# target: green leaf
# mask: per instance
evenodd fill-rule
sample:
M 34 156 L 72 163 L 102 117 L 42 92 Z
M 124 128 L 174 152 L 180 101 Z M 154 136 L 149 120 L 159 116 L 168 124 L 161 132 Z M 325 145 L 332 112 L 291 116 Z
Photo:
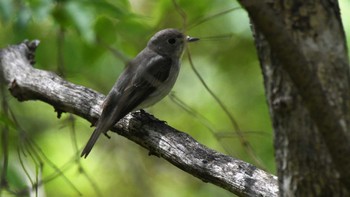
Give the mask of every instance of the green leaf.
M 85 41 L 89 43 L 91 43 L 95 41 L 95 35 L 93 27 L 93 21 L 95 17 L 94 9 L 88 6 L 83 2 L 74 1 L 70 1 L 66 3 L 65 2 L 64 7 L 66 12 L 72 22 Z
M 116 6 L 107 2 L 99 1 L 86 1 L 85 4 L 96 9 L 96 11 L 98 14 L 102 14 L 116 19 L 124 19 L 127 17 L 131 17 L 132 15 L 128 6 L 123 5 L 120 3 Z
M 53 0 L 29 0 L 29 7 L 31 8 L 33 16 L 34 17 L 39 20 L 43 20 L 48 18 L 47 17 L 51 14 L 50 13 L 53 8 Z
M 98 17 L 94 28 L 98 39 L 103 43 L 107 44 L 110 43 L 114 43 L 116 40 L 116 34 L 115 25 L 111 20 L 110 18 L 104 16 Z
M 12 15 L 13 15 L 14 11 L 13 6 L 11 2 L 11 0 L 1 0 L 0 3 L 0 16 L 3 20 L 4 22 L 8 22 Z
M 25 29 L 23 28 L 27 27 L 28 23 L 31 18 L 32 14 L 31 10 L 27 7 L 21 7 L 21 8 L 18 12 L 17 18 L 18 17 L 16 22 L 17 22 L 16 26 L 21 29 Z

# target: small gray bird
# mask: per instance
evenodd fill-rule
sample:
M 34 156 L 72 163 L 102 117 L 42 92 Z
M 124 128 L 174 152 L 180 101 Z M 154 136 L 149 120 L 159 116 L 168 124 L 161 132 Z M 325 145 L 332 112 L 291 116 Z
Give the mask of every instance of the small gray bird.
M 180 59 L 183 53 L 186 42 L 193 42 L 200 39 L 187 36 L 175 29 L 165 29 L 156 33 L 150 40 L 147 45 L 134 59 L 129 62 L 104 101 L 102 113 L 96 124 L 96 127 L 94 131 L 82 152 L 81 156 L 86 158 L 99 137 L 102 133 L 106 134 L 108 130 L 112 127 L 121 119 L 130 112 L 139 109 L 145 108 L 154 104 L 166 96 L 171 90 L 177 78 L 180 67 Z

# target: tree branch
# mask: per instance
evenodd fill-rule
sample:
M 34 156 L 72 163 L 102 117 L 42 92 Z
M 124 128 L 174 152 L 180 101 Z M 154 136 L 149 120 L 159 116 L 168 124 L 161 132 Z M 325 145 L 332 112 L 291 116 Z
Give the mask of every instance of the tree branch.
M 199 143 L 187 134 L 170 127 L 163 122 L 144 112 L 136 112 L 128 115 L 112 128 L 113 131 L 131 140 L 149 150 L 151 154 L 156 155 L 165 159 L 179 168 L 206 182 L 212 183 L 240 196 L 278 196 L 277 178 L 274 176 L 246 162 L 233 158 L 210 149 Z M 104 96 L 88 88 L 68 82 L 52 72 L 32 68 L 34 52 L 40 41 L 33 41 L 14 45 L 0 51 L 0 58 L 1 82 L 8 85 L 10 93 L 20 101 L 35 100 L 40 100 L 53 106 L 57 112 L 59 117 L 62 112 L 67 112 L 75 114 L 82 117 L 92 123 L 98 118 Z

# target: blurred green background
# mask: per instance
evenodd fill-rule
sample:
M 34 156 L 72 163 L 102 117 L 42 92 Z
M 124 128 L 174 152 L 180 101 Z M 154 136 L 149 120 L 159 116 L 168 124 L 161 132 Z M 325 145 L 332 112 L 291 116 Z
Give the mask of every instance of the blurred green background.
M 265 98 L 261 73 L 257 58 L 246 12 L 242 8 L 214 17 L 209 17 L 240 6 L 235 1 L 225 0 L 177 1 L 178 5 L 186 14 L 186 24 L 171 0 L 158 1 L 154 0 L 105 0 L 0 0 L 0 48 L 29 39 L 39 39 L 41 43 L 36 53 L 36 63 L 35 67 L 56 72 L 71 82 L 89 87 L 102 93 L 107 94 L 125 65 L 123 61 L 112 53 L 108 48 L 116 49 L 130 59 L 144 48 L 149 38 L 160 29 L 171 27 L 181 29 L 185 26 L 190 28 L 186 33 L 192 36 L 203 38 L 200 42 L 190 44 L 190 50 L 194 64 L 209 86 L 224 103 L 233 115 L 262 163 L 264 169 L 271 173 L 275 173 L 272 130 Z M 93 130 L 88 122 L 78 117 L 65 114 L 58 120 L 52 106 L 41 102 L 32 101 L 20 103 L 6 91 L 0 97 L 7 104 L 14 117 L 8 116 L 8 111 L 1 107 L 0 124 L 3 133 L 8 128 L 10 133 L 7 139 L 9 159 L 6 179 L 11 190 L 1 190 L 2 196 L 12 196 L 17 192 L 24 191 L 24 196 L 29 196 L 24 190 L 31 188 L 36 179 L 43 181 L 38 190 L 38 196 L 132 196 L 182 197 L 187 196 L 232 196 L 233 194 L 212 184 L 205 183 L 173 166 L 164 160 L 153 156 L 148 156 L 148 151 L 112 132 L 110 141 L 104 137 L 100 139 L 87 159 L 79 159 L 80 150 L 85 144 Z M 176 96 L 206 119 L 206 123 L 216 130 L 214 134 L 195 117 L 187 113 L 168 97 L 147 110 L 176 129 L 187 132 L 201 143 L 213 149 L 257 165 L 256 161 L 243 147 L 228 118 L 219 106 L 208 93 L 192 71 L 185 53 L 183 58 L 182 69 L 173 91 Z M 340 0 L 344 28 L 350 33 L 350 1 Z M 1 169 L 3 169 L 3 159 L 6 152 L 1 145 Z M 204 37 L 230 35 L 223 38 L 208 39 Z M 207 18 L 200 25 L 192 26 Z

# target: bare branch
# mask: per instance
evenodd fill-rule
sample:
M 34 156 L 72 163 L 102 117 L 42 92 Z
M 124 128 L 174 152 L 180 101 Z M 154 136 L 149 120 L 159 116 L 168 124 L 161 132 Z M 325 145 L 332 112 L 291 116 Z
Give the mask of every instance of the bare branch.
M 165 159 L 179 168 L 206 182 L 212 183 L 240 196 L 278 196 L 277 178 L 274 176 L 250 164 L 212 150 L 199 143 L 187 134 L 179 131 L 158 120 L 151 115 L 141 111 L 129 114 L 111 130 L 131 140 L 149 150 L 151 155 L 156 155 Z M 11 46 L 0 51 L 0 66 L 2 77 L 2 82 L 8 85 L 10 93 L 20 101 L 33 100 L 40 100 L 53 106 L 57 112 L 59 117 L 62 112 L 67 112 L 75 114 L 84 118 L 92 123 L 94 123 L 99 114 L 101 104 L 104 98 L 102 94 L 85 87 L 68 82 L 52 72 L 32 68 L 33 56 L 35 49 L 40 42 L 34 41 Z

